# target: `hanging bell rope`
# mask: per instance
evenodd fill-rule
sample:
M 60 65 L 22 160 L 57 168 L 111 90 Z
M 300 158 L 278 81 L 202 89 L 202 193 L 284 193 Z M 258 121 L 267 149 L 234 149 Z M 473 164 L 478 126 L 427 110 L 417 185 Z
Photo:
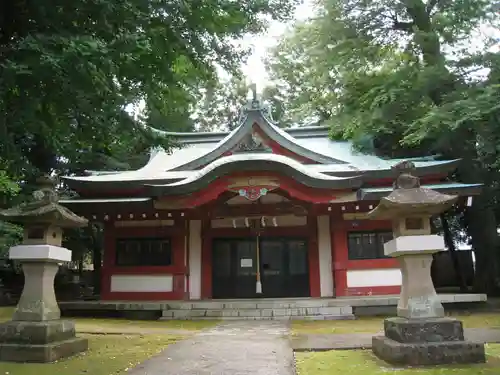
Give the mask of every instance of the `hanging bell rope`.
M 258 294 L 262 294 L 262 285 L 260 271 L 260 234 L 257 234 L 256 239 L 256 293 Z

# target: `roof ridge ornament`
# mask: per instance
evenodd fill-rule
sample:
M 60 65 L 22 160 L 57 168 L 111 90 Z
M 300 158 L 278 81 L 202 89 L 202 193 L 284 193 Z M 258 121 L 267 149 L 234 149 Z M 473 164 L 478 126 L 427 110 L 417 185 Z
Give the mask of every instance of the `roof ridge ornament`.
M 246 111 L 259 110 L 262 108 L 257 91 L 257 87 L 255 83 L 251 83 L 249 87 L 249 92 L 247 93 L 252 95 L 247 95 L 248 100 L 244 108 Z
M 242 113 L 245 114 L 251 111 L 260 111 L 264 115 L 269 118 L 271 118 L 271 114 L 270 105 L 263 100 L 262 101 L 262 96 L 258 94 L 256 84 L 252 83 L 249 87 L 249 91 L 247 97 L 248 98 L 247 102 L 242 109 Z
M 257 101 L 257 88 L 256 83 L 252 83 L 250 86 L 250 90 L 252 91 L 252 95 L 253 101 Z

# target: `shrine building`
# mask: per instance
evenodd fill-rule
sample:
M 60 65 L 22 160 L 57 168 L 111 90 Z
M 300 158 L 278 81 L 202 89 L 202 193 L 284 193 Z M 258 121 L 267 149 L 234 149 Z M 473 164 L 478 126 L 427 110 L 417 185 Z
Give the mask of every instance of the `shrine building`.
M 174 138 L 179 146 L 168 152 L 155 149 L 146 165 L 138 170 L 115 172 L 90 172 L 85 176 L 67 176 L 63 179 L 79 197 L 61 202 L 75 212 L 104 226 L 104 250 L 102 272 L 101 299 L 105 301 L 150 301 L 305 297 L 337 297 L 399 294 L 402 277 L 397 260 L 384 256 L 383 243 L 392 238 L 392 222 L 364 220 L 366 213 L 377 205 L 380 198 L 390 194 L 395 176 L 391 167 L 400 161 L 356 152 L 350 142 L 330 140 L 327 127 L 302 127 L 283 129 L 273 122 L 266 108 L 254 99 L 243 109 L 239 124 L 232 132 L 188 133 L 164 133 Z M 460 195 L 460 204 L 480 192 L 481 184 L 452 183 L 448 177 L 457 167 L 459 160 L 437 160 L 423 157 L 411 159 L 423 186 L 445 193 Z

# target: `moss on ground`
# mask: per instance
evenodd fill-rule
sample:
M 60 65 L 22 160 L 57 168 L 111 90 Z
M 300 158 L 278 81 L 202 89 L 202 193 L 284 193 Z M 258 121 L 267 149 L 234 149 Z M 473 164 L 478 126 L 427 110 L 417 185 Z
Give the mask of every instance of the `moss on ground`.
M 297 370 L 297 375 L 357 375 L 361 374 L 378 375 L 476 375 L 496 375 L 500 374 L 500 344 L 492 344 L 486 346 L 488 357 L 486 364 L 458 366 L 443 366 L 423 368 L 395 368 L 378 359 L 368 350 L 358 350 L 352 351 L 340 350 L 321 352 L 300 352 L 295 354 Z
M 64 359 L 54 363 L 42 364 L 20 364 L 16 363 L 0 362 L 0 374 L 21 375 L 78 375 L 82 374 L 103 375 L 108 375 L 119 374 L 132 368 L 141 362 L 165 349 L 170 344 L 176 341 L 179 337 L 167 335 L 79 335 L 89 339 L 89 350 L 85 352 L 70 358 Z
M 14 312 L 14 307 L 0 307 L 0 322 L 2 322 L 10 320 Z
M 77 331 L 85 331 L 106 328 L 115 329 L 123 329 L 126 334 L 127 329 L 132 330 L 138 329 L 159 330 L 175 330 L 198 331 L 204 329 L 213 327 L 221 321 L 215 320 L 202 320 L 198 321 L 192 320 L 138 320 L 116 319 L 98 318 L 100 319 L 86 318 L 67 318 L 74 321 L 75 321 Z
M 81 374 L 104 375 L 120 374 L 162 351 L 170 344 L 184 337 L 176 334 L 169 334 L 169 330 L 181 330 L 194 332 L 217 325 L 218 321 L 146 321 L 119 319 L 107 319 L 75 318 L 77 332 L 87 332 L 77 336 L 89 338 L 89 350 L 71 358 L 63 359 L 55 363 L 43 364 L 24 364 L 0 362 L 0 375 L 77 375 Z M 0 308 L 0 322 L 10 320 L 14 309 L 10 308 Z

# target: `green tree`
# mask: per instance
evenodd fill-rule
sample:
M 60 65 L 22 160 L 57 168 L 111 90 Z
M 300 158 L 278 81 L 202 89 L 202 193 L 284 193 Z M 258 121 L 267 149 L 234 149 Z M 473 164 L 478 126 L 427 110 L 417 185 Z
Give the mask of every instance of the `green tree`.
M 246 103 L 248 91 L 250 90 L 250 86 L 241 75 L 231 75 L 219 80 L 214 80 L 210 82 L 200 91 L 202 95 L 198 104 L 194 109 L 192 114 L 196 129 L 199 131 L 214 131 L 233 130 L 238 124 L 241 107 Z
M 191 113 L 192 130 L 201 131 L 215 131 L 232 130 L 240 124 L 242 107 L 247 104 L 253 95 L 252 91 L 257 88 L 253 84 L 248 82 L 240 75 L 232 75 L 223 79 L 212 81 L 201 91 L 202 97 Z M 272 119 L 281 127 L 285 127 L 289 124 L 283 116 L 283 104 L 278 91 L 274 86 L 269 86 L 264 88 L 260 94 L 258 94 L 258 99 L 270 107 Z
M 22 235 L 22 229 L 18 226 L 6 223 L 0 221 L 0 257 L 6 257 L 8 253 L 8 249 L 19 241 Z M 0 197 L 2 201 L 0 208 L 5 207 L 8 201 L 10 203 L 10 198 L 19 192 L 19 188 L 18 184 L 11 180 L 4 170 L 0 170 Z
M 171 147 L 171 140 L 153 130 L 151 126 L 164 130 L 192 130 L 193 123 L 189 113 L 202 96 L 200 89 L 217 80 L 216 71 L 221 68 L 235 75 L 248 51 L 236 47 L 234 41 L 249 33 L 256 34 L 265 29 L 267 19 L 283 20 L 290 16 L 296 0 L 215 0 L 202 1 L 132 0 L 114 1 L 110 0 L 38 1 L 15 0 L 2 2 L 0 8 L 0 160 L 6 160 L 5 166 L 0 164 L 6 178 L 0 175 L 0 193 L 8 188 L 12 180 L 20 180 L 24 195 L 33 189 L 34 178 L 40 173 L 71 174 L 91 170 L 136 168 L 145 162 L 148 150 L 154 146 Z M 80 233 L 80 240 L 96 250 L 100 231 L 93 227 Z M 143 107 L 139 115 L 132 110 Z M 7 196 L 5 205 L 13 204 Z
M 394 1 L 336 0 L 321 0 L 320 12 L 316 18 L 300 25 L 282 40 L 270 59 L 269 65 L 278 88 L 283 88 L 284 96 L 288 96 L 289 111 L 296 117 L 311 117 L 331 125 L 333 136 L 352 139 L 364 146 L 374 145 L 376 152 L 389 156 L 407 157 L 412 155 L 437 153 L 449 158 L 463 158 L 456 177 L 465 182 L 485 182 L 484 192 L 466 212 L 465 221 L 476 256 L 476 286 L 482 291 L 492 291 L 499 276 L 495 209 L 498 191 L 498 155 L 496 141 L 499 135 L 498 120 L 499 110 L 498 53 L 492 53 L 489 47 L 498 40 L 481 38 L 484 45 L 476 51 L 471 47 L 480 30 L 498 21 L 497 3 L 489 0 L 441 1 L 407 0 Z M 486 68 L 491 70 L 487 77 L 478 77 L 472 72 Z M 374 142 L 363 142 L 368 134 Z
M 44 171 L 65 168 L 73 162 L 83 164 L 94 154 L 108 155 L 123 147 L 135 151 L 155 145 L 168 146 L 168 142 L 129 114 L 127 108 L 146 102 L 146 112 L 167 118 L 188 108 L 197 99 L 197 90 L 203 82 L 213 80 L 216 66 L 235 72 L 247 51 L 235 47 L 234 39 L 263 30 L 266 18 L 283 19 L 289 16 L 294 4 L 289 0 L 209 1 L 160 1 L 140 0 L 114 1 L 79 0 L 68 2 L 63 0 L 30 2 L 24 0 L 3 2 L 0 11 L 0 139 L 0 157 L 13 162 L 10 166 L 18 173 L 31 170 Z M 173 124 L 165 123 L 166 129 Z

